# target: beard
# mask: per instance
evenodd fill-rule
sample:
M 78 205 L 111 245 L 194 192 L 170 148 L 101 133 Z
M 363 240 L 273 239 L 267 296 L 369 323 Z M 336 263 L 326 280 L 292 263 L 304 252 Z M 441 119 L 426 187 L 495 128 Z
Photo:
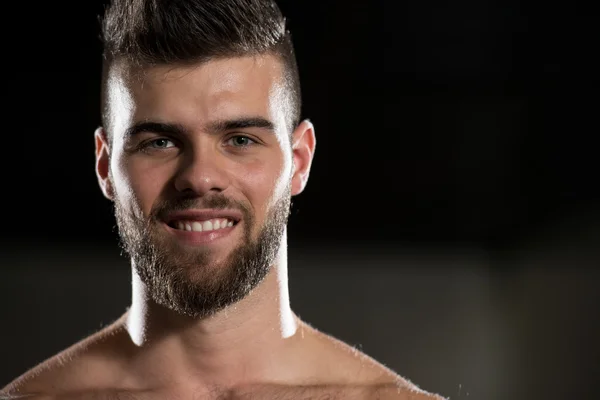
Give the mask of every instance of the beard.
M 242 203 L 232 201 L 220 194 L 200 199 L 196 197 L 179 198 L 157 204 L 150 213 L 149 217 L 145 217 L 137 205 L 128 209 L 115 197 L 115 211 L 121 247 L 129 256 L 136 271 L 153 301 L 180 314 L 193 318 L 205 318 L 241 300 L 260 284 L 269 272 L 279 250 L 289 215 L 291 202 L 289 184 L 283 196 L 274 203 L 257 235 L 256 239 L 252 240 L 252 232 L 256 222 L 250 208 Z M 236 209 L 243 213 L 243 241 L 223 260 L 219 261 L 212 257 L 212 248 L 183 246 L 165 232 L 162 226 L 163 216 L 171 212 L 195 208 Z

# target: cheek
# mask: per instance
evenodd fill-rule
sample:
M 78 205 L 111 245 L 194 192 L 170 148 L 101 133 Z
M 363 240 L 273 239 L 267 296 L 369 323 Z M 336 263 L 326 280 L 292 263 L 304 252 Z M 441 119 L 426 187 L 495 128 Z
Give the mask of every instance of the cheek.
M 148 215 L 156 198 L 158 198 L 162 189 L 162 182 L 160 178 L 163 175 L 162 172 L 156 169 L 147 168 L 139 163 L 132 162 L 122 157 L 116 158 L 112 169 L 113 173 L 113 183 L 116 195 L 120 202 L 139 209 L 146 215 Z
M 282 155 L 276 157 L 273 157 L 273 161 L 266 163 L 263 161 L 258 160 L 245 164 L 238 175 L 243 186 L 243 190 L 246 194 L 256 212 L 264 215 L 282 196 L 287 195 L 286 191 L 290 180 L 292 169 L 292 162 Z

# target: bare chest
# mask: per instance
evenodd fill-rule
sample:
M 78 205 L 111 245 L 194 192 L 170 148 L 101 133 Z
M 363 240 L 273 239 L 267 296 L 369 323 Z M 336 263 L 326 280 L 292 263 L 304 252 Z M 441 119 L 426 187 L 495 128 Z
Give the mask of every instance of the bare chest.
M 273 385 L 241 390 L 219 391 L 201 391 L 193 393 L 137 392 L 115 391 L 106 391 L 71 394 L 53 397 L 52 400 L 163 400 L 167 398 L 173 400 L 300 400 L 367 400 L 380 398 L 380 389 L 367 386 L 358 386 L 354 387 L 346 386 L 277 386 Z

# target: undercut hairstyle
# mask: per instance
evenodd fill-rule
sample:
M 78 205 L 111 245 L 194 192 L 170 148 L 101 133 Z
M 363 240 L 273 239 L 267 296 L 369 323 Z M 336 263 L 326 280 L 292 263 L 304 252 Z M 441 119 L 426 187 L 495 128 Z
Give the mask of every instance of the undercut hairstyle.
M 108 136 L 112 137 L 110 123 L 107 85 L 110 68 L 116 63 L 123 61 L 132 66 L 145 67 L 168 65 L 190 65 L 207 62 L 211 60 L 246 56 L 275 55 L 283 64 L 283 77 L 288 99 L 287 114 L 288 127 L 291 133 L 299 123 L 300 117 L 301 99 L 298 69 L 290 33 L 286 28 L 286 21 L 274 0 L 113 0 L 106 9 L 102 21 L 103 63 L 102 72 L 101 105 L 102 124 L 108 132 Z

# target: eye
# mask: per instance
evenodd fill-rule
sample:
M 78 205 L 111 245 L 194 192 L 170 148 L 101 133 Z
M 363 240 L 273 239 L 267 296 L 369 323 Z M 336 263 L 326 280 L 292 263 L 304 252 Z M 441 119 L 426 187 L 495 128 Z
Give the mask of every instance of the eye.
M 149 148 L 158 149 L 164 149 L 172 147 L 174 147 L 175 144 L 171 140 L 164 138 L 160 138 L 149 141 L 145 146 L 145 147 Z
M 234 147 L 247 147 L 253 144 L 256 144 L 257 142 L 246 136 L 238 135 L 230 138 L 226 143 Z

